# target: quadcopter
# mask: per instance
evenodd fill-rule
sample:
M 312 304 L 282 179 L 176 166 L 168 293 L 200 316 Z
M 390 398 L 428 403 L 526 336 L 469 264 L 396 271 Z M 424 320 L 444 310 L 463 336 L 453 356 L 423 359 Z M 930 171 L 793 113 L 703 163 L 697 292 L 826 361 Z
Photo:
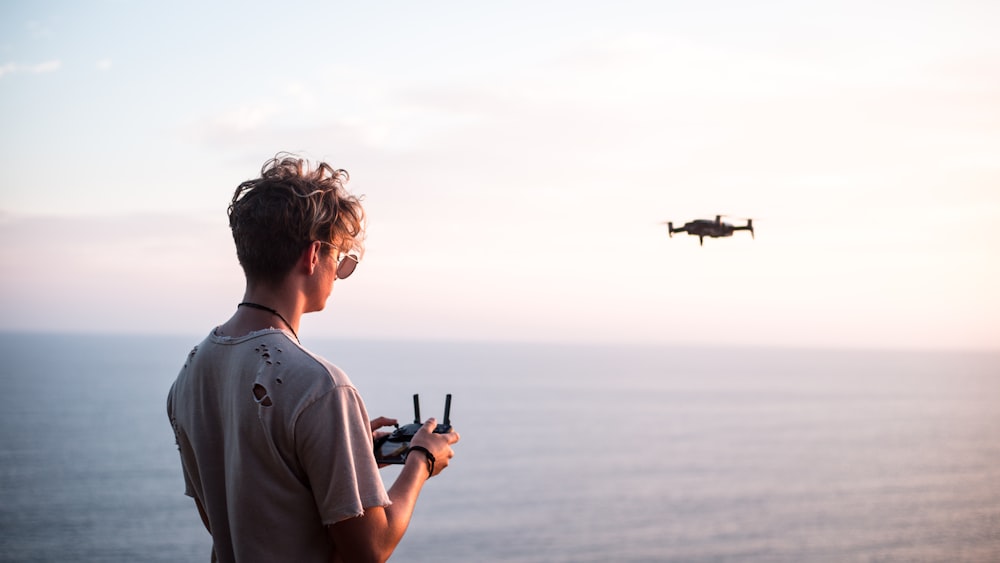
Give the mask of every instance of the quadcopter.
M 672 222 L 665 223 L 668 227 L 668 235 L 672 237 L 673 233 L 685 232 L 690 235 L 699 237 L 699 244 L 703 245 L 704 237 L 728 237 L 732 236 L 733 232 L 739 230 L 748 230 L 754 239 L 754 231 L 752 223 L 752 219 L 746 219 L 747 223 L 745 226 L 736 226 L 722 221 L 722 215 L 716 215 L 715 220 L 703 219 L 699 219 L 688 222 L 681 227 L 675 229 Z

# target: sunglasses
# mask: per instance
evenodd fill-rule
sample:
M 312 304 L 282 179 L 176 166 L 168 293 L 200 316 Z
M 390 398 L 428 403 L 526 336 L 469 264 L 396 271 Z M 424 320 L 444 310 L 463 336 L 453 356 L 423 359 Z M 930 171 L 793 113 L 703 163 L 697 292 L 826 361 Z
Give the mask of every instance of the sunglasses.
M 347 254 L 340 257 L 337 264 L 336 273 L 337 279 L 346 279 L 354 272 L 358 264 L 358 257 L 352 254 Z
M 336 275 L 337 279 L 346 279 L 356 270 L 359 260 L 356 254 L 343 254 L 337 259 Z M 317 241 L 328 246 L 339 252 L 338 248 L 332 244 L 324 241 Z

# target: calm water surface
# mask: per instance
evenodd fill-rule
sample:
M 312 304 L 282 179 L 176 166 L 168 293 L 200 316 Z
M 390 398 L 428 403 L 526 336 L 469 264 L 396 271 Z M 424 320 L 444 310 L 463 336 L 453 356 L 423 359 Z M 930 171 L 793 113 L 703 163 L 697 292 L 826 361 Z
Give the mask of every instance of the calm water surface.
M 444 393 L 454 393 L 452 420 L 463 436 L 451 468 L 428 484 L 395 561 L 596 561 L 1000 561 L 1000 354 L 976 353 L 826 351 L 324 341 L 306 339 L 307 345 L 346 369 L 366 399 L 371 414 L 412 418 L 412 393 L 421 393 L 423 416 L 441 415 Z M 0 561 L 207 561 L 211 543 L 183 489 L 177 453 L 165 414 L 165 395 L 188 351 L 200 338 L 2 334 L 0 340 L 3 407 L 0 411 Z

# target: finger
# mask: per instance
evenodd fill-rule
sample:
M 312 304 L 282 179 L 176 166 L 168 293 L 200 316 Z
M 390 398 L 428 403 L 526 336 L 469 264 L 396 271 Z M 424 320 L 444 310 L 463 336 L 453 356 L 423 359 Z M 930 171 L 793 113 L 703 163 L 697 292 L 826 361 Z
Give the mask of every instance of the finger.
M 371 429 L 373 431 L 383 427 L 395 425 L 399 422 L 395 419 L 380 416 L 370 421 Z
M 423 423 L 422 429 L 432 433 L 438 425 L 436 419 L 432 417 L 428 419 Z

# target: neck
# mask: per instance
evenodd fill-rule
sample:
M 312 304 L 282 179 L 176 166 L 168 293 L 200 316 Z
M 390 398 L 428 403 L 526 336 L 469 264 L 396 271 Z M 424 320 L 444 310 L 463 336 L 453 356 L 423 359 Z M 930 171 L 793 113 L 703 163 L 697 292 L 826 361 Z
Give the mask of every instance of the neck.
M 298 334 L 299 324 L 304 307 L 295 297 L 298 293 L 283 291 L 277 291 L 248 287 L 240 303 L 227 328 L 235 334 L 244 334 L 265 328 L 276 327 L 290 332 L 298 341 Z
M 275 316 L 282 321 L 289 331 L 290 330 L 297 341 L 299 340 L 296 331 L 280 312 L 273 308 L 252 302 L 240 302 L 237 307 L 245 307 L 265 312 Z

